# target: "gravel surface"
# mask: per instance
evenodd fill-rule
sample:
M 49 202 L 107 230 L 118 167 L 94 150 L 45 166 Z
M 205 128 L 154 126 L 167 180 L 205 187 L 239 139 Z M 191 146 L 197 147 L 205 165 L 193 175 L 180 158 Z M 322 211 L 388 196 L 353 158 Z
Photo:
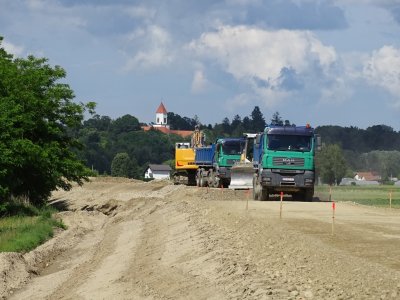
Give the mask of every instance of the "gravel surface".
M 54 193 L 52 203 L 64 210 L 58 214 L 68 226 L 67 230 L 58 232 L 54 238 L 35 250 L 26 254 L 4 253 L 0 255 L 0 296 L 9 299 L 400 299 L 400 212 L 341 203 L 336 206 L 335 227 L 332 235 L 332 203 L 324 202 L 303 203 L 284 198 L 282 215 L 280 219 L 280 202 L 276 200 L 264 202 L 251 200 L 248 192 L 171 185 L 168 181 L 145 182 L 118 178 L 97 178 L 82 187 L 76 186 L 70 192 L 59 191 Z

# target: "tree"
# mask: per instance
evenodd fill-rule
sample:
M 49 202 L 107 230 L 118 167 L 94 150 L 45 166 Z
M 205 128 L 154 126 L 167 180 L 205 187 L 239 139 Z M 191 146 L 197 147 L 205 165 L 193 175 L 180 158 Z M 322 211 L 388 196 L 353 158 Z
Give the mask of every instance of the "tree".
M 281 117 L 279 112 L 278 111 L 274 113 L 271 119 L 271 124 L 274 125 L 283 126 L 284 124 L 283 119 Z M 285 121 L 288 121 L 284 123 L 289 123 L 289 124 L 291 123 L 287 120 Z
M 111 128 L 113 133 L 117 135 L 121 133 L 133 131 L 137 131 L 141 129 L 138 119 L 128 114 L 125 115 L 117 119 L 111 123 Z
M 321 177 L 323 182 L 331 185 L 335 184 L 339 184 L 346 173 L 347 167 L 346 162 L 343 155 L 342 150 L 338 145 L 327 145 L 323 147 L 322 151 L 317 153 L 316 160 L 316 164 L 317 172 Z
M 79 149 L 81 145 L 73 134 L 81 125 L 85 109 L 93 112 L 95 105 L 92 101 L 85 105 L 72 102 L 74 95 L 68 84 L 58 82 L 66 76 L 66 72 L 59 66 L 51 67 L 45 58 L 37 58 L 30 56 L 25 59 L 15 59 L 2 48 L 0 48 L 0 190 L 0 199 L 7 202 L 12 196 L 24 197 L 30 200 L 32 204 L 41 205 L 50 195 L 51 191 L 60 188 L 67 190 L 71 188 L 71 182 L 82 184 L 87 177 L 89 171 L 77 158 L 74 150 Z M 0 47 L 2 41 L 0 36 Z
M 226 117 L 225 117 L 222 122 L 222 129 L 225 134 L 229 134 L 231 133 L 231 129 L 230 120 Z
M 112 121 L 110 117 L 106 116 L 100 116 L 97 114 L 91 118 L 83 122 L 83 126 L 87 128 L 93 128 L 99 131 L 108 131 Z
M 266 123 L 263 115 L 258 106 L 257 107 L 256 105 L 251 114 L 251 118 L 252 130 L 254 130 L 256 132 L 260 132 L 264 130 L 266 125 Z
M 130 178 L 134 177 L 135 173 L 135 168 L 134 164 L 127 153 L 117 153 L 114 158 L 111 165 L 111 175 L 117 177 L 126 177 Z
M 178 130 L 194 130 L 194 126 L 197 124 L 197 120 L 188 118 L 189 117 L 183 117 L 183 118 L 179 115 L 172 112 L 168 112 L 167 114 L 168 120 L 169 126 L 170 124 L 171 129 Z

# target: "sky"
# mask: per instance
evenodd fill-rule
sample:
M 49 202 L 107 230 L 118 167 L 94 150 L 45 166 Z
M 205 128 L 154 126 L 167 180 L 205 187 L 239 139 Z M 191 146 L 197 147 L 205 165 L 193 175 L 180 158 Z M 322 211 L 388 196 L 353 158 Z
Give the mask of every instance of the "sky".
M 384 123 L 400 131 L 400 0 L 165 0 L 109 0 L 0 0 L 0 34 L 4 39 L 1 46 L 16 57 L 31 55 L 48 58 L 50 64 L 62 66 L 67 72 L 66 81 L 75 92 L 77 102 L 97 102 L 97 113 L 115 119 L 128 113 L 147 123 L 155 120 L 155 112 L 161 101 L 169 112 L 192 118 L 196 116 L 204 124 L 220 123 L 227 116 L 231 121 L 236 114 L 242 117 L 250 115 L 255 106 L 259 106 L 267 122 L 277 110 L 283 119 L 299 125 L 310 123 L 315 127 L 325 125 L 354 126 L 362 128 Z

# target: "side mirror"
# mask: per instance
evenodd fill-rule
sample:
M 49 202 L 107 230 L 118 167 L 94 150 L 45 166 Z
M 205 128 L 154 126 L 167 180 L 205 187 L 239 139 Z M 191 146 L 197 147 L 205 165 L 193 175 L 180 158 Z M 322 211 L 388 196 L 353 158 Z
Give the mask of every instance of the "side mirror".
M 323 150 L 322 149 L 322 143 L 321 136 L 319 135 L 315 135 L 316 146 L 316 150 L 319 151 Z

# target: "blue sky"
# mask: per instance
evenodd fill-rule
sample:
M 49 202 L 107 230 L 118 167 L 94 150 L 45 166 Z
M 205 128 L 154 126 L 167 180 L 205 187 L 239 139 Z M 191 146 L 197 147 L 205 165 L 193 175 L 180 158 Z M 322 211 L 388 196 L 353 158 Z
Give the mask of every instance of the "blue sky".
M 128 113 L 135 116 L 142 122 L 154 121 L 156 108 L 162 100 L 168 111 L 189 117 L 197 116 L 205 124 L 220 122 L 227 116 L 231 121 L 234 115 L 248 116 L 257 104 L 268 121 L 276 110 L 282 117 L 298 124 L 355 126 L 365 128 L 372 125 L 386 124 L 400 131 L 400 0 L 178 0 L 116 1 L 94 0 L 0 0 L 0 36 L 4 37 L 2 47 L 16 56 L 24 57 L 30 54 L 49 59 L 50 64 L 62 66 L 67 72 L 67 81 L 75 92 L 77 101 L 94 101 L 98 103 L 97 113 L 115 118 Z

